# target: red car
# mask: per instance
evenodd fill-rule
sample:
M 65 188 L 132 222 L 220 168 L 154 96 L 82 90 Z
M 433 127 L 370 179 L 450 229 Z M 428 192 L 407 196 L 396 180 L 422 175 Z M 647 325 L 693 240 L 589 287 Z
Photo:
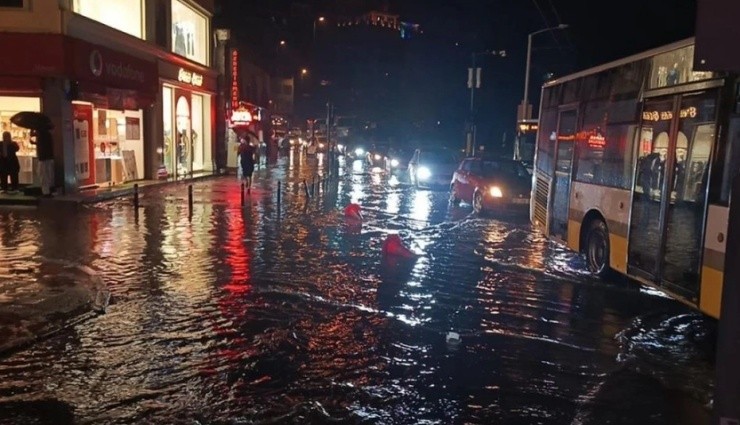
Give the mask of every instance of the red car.
M 520 161 L 501 159 L 466 158 L 462 161 L 453 176 L 450 188 L 450 202 L 456 206 L 462 201 L 471 204 L 477 213 L 517 209 L 526 210 L 529 206 L 532 183 L 532 176 Z

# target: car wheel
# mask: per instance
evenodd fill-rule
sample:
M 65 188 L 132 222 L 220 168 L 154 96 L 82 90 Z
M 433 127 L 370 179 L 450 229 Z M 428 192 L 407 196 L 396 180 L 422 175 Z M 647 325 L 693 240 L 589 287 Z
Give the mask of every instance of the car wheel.
M 459 205 L 461 201 L 456 192 L 455 186 L 453 183 L 450 187 L 450 194 L 449 203 L 453 205 L 454 206 L 459 206 Z
M 473 196 L 472 205 L 473 205 L 473 209 L 476 213 L 481 214 L 484 212 L 483 209 L 483 197 L 481 193 L 476 191 Z
M 611 270 L 609 261 L 610 255 L 609 237 L 606 225 L 602 220 L 598 219 L 593 221 L 589 225 L 588 232 L 586 236 L 585 253 L 589 271 L 596 276 L 603 278 L 608 276 Z

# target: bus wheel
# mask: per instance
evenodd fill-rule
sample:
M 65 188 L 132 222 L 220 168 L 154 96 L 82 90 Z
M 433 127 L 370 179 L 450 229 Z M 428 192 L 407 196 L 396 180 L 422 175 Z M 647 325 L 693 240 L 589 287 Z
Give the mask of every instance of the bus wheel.
M 456 192 L 455 186 L 454 184 L 450 186 L 450 192 L 449 203 L 454 206 L 459 206 L 459 205 L 461 201 Z
M 610 254 L 609 238 L 607 229 L 605 224 L 602 220 L 598 219 L 590 222 L 588 232 L 586 236 L 586 250 L 585 250 L 589 271 L 593 274 L 599 277 L 607 277 L 611 271 L 609 262 Z

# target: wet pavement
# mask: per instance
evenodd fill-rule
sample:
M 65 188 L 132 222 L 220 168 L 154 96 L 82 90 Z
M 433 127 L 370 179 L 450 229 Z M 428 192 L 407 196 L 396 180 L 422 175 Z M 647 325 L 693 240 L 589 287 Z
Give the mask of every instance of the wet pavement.
M 233 176 L 194 182 L 193 211 L 188 210 L 186 184 L 152 188 L 142 195 L 138 213 L 127 198 L 52 215 L 40 209 L 0 209 L 0 247 L 7 269 L 31 270 L 20 277 L 36 281 L 48 263 L 90 268 L 103 280 L 112 294 L 106 314 L 91 316 L 21 350 L 0 358 L 0 423 L 25 424 L 242 423 L 453 424 L 642 424 L 703 423 L 712 390 L 715 322 L 658 293 L 622 279 L 605 282 L 587 276 L 582 258 L 547 240 L 531 229 L 527 217 L 477 217 L 469 206 L 449 207 L 446 193 L 416 189 L 397 178 L 368 173 L 358 163 L 346 165 L 340 178 L 318 188 L 309 200 L 302 185 L 321 172 L 323 164 L 297 156 L 281 159 L 277 167 L 261 171 L 242 209 L 238 183 Z M 380 254 L 384 239 L 395 232 L 420 256 L 414 261 L 388 261 Z M 341 212 L 349 202 L 361 203 L 365 220 L 360 226 L 347 222 Z M 447 343 L 449 331 L 461 335 L 458 343 Z M 277 204 L 277 180 L 282 182 L 281 204 Z

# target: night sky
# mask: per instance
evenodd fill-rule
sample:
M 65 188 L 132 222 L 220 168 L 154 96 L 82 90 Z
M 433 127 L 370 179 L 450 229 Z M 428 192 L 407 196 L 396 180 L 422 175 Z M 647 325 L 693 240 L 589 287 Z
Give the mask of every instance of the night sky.
M 484 68 L 483 86 L 476 94 L 480 141 L 492 147 L 500 147 L 505 131 L 509 150 L 513 136 L 517 106 L 523 95 L 527 33 L 562 23 L 570 25 L 568 29 L 536 35 L 533 41 L 530 98 L 536 109 L 540 87 L 548 74 L 563 75 L 692 36 L 694 32 L 696 0 L 622 0 L 613 2 L 592 0 L 272 0 L 266 1 L 222 0 L 214 24 L 234 27 L 247 44 L 263 44 L 256 48 L 268 63 L 271 57 L 270 43 L 286 38 L 293 48 L 293 67 L 311 66 L 312 56 L 306 54 L 311 44 L 310 22 L 313 16 L 326 16 L 330 19 L 384 8 L 401 16 L 402 20 L 418 23 L 424 31 L 415 42 L 423 54 L 415 66 L 423 70 L 415 84 L 405 86 L 399 96 L 419 100 L 428 123 L 441 122 L 435 129 L 438 138 L 461 143 L 464 125 L 469 105 L 469 91 L 466 87 L 467 70 L 472 52 L 491 49 L 507 51 L 507 58 L 485 57 L 480 65 Z M 341 94 L 334 93 L 337 101 L 341 105 Z M 406 105 L 399 113 L 409 112 Z M 435 88 L 432 94 L 428 93 L 429 86 Z M 333 64 L 323 64 L 327 70 Z

